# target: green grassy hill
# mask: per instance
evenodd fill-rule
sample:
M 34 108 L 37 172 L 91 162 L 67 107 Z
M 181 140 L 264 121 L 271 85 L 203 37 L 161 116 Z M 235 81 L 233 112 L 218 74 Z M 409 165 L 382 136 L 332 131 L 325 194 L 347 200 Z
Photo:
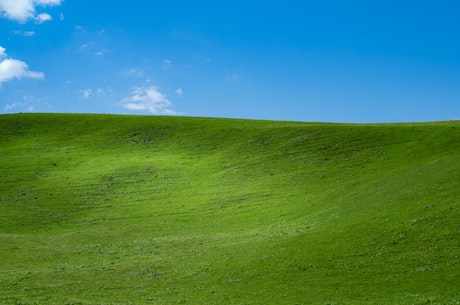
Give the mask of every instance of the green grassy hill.
M 173 117 L 92 115 L 19 114 L 0 116 L 0 304 L 418 304 L 460 304 L 460 122 L 401 124 L 329 124 Z

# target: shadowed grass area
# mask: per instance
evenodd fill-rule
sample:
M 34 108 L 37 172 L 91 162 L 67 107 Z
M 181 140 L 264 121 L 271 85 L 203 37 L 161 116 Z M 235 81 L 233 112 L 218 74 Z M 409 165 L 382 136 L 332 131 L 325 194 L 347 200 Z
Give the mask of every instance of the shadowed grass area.
M 460 226 L 460 122 L 385 124 L 328 124 L 203 118 L 52 114 L 0 115 L 0 304 L 460 304 L 459 284 Z

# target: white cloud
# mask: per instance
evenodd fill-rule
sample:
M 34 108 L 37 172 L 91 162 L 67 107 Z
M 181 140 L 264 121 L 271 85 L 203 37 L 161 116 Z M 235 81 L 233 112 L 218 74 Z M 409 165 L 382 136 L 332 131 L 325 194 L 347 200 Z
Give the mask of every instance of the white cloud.
M 160 92 L 157 87 L 138 87 L 133 90 L 132 95 L 121 100 L 122 106 L 124 108 L 132 110 L 145 110 L 150 112 L 154 114 L 163 114 L 172 115 L 176 113 L 169 108 L 173 105 L 172 104 L 163 93 Z
M 84 89 L 79 91 L 82 96 L 84 99 L 88 99 L 91 95 L 92 93 L 92 89 Z
M 37 15 L 34 19 L 37 24 L 41 24 L 47 21 L 51 21 L 52 20 L 52 16 L 46 13 L 44 13 Z
M 16 20 L 20 22 L 24 22 L 28 19 L 33 17 L 35 12 L 34 6 L 32 0 L 2 0 L 0 3 L 0 11 L 2 15 L 10 19 Z
M 45 21 L 52 20 L 48 18 L 51 17 L 49 14 L 39 14 L 37 17 L 35 14 L 36 10 L 35 9 L 36 6 L 55 6 L 61 4 L 61 0 L 0 0 L 0 14 L 5 17 L 22 23 L 26 22 L 29 19 L 36 19 L 37 23 L 41 23 Z M 46 20 L 39 22 L 38 21 L 42 20 L 44 17 Z
M 24 62 L 16 59 L 6 58 L 0 61 L 0 85 L 4 82 L 9 81 L 13 79 L 29 78 L 36 79 L 43 79 L 45 74 L 41 72 L 31 71 L 29 70 L 28 65 Z M 0 59 L 6 57 L 7 57 L 6 49 L 0 46 Z
M 45 75 L 41 72 L 30 71 L 27 64 L 23 61 L 12 59 L 6 59 L 0 62 L 0 83 L 16 78 L 20 79 L 21 78 L 28 78 L 43 79 Z
M 184 93 L 184 90 L 182 88 L 178 88 L 176 91 L 176 92 L 179 97 L 182 97 Z

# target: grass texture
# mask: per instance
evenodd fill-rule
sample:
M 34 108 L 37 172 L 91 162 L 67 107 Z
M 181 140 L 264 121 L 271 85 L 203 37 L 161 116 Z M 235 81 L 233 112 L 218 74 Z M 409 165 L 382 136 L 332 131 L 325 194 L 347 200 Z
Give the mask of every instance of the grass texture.
M 53 114 L 0 115 L 0 304 L 351 304 L 460 304 L 460 122 L 385 124 L 333 124 L 176 117 Z

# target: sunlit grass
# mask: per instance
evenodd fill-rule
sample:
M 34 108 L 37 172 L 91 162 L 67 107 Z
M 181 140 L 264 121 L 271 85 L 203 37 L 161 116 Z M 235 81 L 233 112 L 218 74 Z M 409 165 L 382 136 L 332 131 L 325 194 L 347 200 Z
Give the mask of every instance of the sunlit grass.
M 460 122 L 367 125 L 329 124 L 196 118 L 89 115 L 23 114 L 0 115 L 0 304 L 459 304 L 460 202 Z

